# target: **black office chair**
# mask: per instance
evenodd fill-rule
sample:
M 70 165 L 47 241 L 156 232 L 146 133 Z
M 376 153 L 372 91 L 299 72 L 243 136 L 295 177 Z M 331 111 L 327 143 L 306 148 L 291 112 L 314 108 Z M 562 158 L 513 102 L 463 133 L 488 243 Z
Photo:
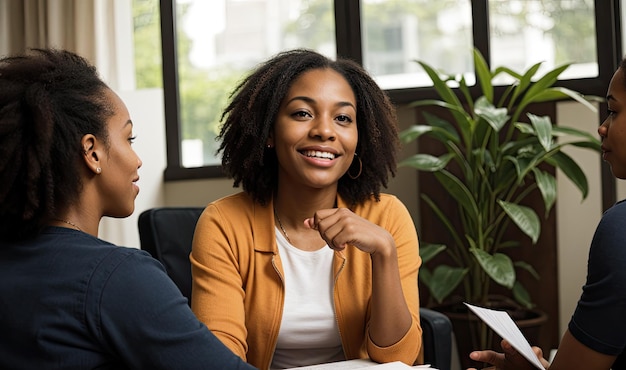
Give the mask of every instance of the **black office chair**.
M 179 288 L 183 295 L 190 301 L 191 297 L 191 268 L 189 260 L 193 235 L 197 221 L 203 210 L 201 207 L 160 207 L 146 210 L 139 215 L 138 224 L 141 249 L 146 250 L 163 264 L 168 274 Z M 425 362 L 440 370 L 450 370 L 452 346 L 452 328 L 450 320 L 443 314 L 427 308 L 420 308 L 421 325 L 423 330 L 424 354 Z

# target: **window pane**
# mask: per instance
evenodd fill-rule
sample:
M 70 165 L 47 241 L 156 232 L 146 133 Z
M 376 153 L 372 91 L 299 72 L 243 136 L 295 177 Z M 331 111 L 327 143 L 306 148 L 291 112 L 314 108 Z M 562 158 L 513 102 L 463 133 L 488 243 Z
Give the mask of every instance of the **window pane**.
M 363 42 L 363 55 L 365 68 L 372 74 L 383 89 L 391 89 L 430 86 L 430 79 L 414 60 L 421 60 L 449 74 L 467 74 L 469 83 L 473 83 L 472 32 L 471 0 L 362 0 L 361 11 Z
M 519 73 L 538 62 L 544 62 L 538 76 L 557 66 L 569 63 L 573 63 L 559 78 L 564 79 L 598 77 L 598 69 L 596 47 L 595 13 L 594 0 L 489 0 L 492 65 L 497 66 L 506 66 Z
M 136 89 L 151 88 L 158 88 L 162 87 L 162 54 L 160 32 L 160 21 L 159 4 L 158 0 L 133 0 L 132 4 L 133 20 L 133 36 Z
M 330 57 L 335 58 L 335 41 L 333 0 L 302 1 L 293 0 L 177 0 L 178 71 L 180 100 L 182 167 L 193 167 L 219 165 L 221 160 L 214 155 L 220 144 L 214 139 L 219 132 L 221 114 L 227 103 L 229 94 L 243 76 L 259 63 L 282 50 L 303 47 L 314 49 Z

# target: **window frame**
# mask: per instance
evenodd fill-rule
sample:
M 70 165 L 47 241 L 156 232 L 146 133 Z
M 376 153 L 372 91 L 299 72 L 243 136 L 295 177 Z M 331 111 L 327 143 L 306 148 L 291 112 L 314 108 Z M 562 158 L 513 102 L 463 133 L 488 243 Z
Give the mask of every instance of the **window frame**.
M 193 168 L 183 168 L 181 159 L 180 100 L 178 88 L 176 32 L 176 8 L 175 0 L 160 0 L 163 66 L 163 81 L 166 129 L 167 166 L 164 173 L 164 180 L 169 181 L 214 178 L 225 176 L 220 166 L 208 166 Z M 594 0 L 595 12 L 598 77 L 558 81 L 557 85 L 574 89 L 586 95 L 604 96 L 610 80 L 622 57 L 620 0 Z M 363 58 L 361 39 L 360 0 L 334 0 L 337 56 L 346 57 L 362 64 Z M 488 0 L 471 0 L 472 18 L 472 26 L 474 45 L 485 57 L 490 65 L 490 54 Z M 386 90 L 394 104 L 404 104 L 417 100 L 437 97 L 433 87 L 410 88 Z M 608 166 L 602 165 L 603 207 L 607 208 L 615 202 L 616 184 Z M 599 113 L 601 122 L 606 118 L 606 106 Z M 472 90 L 477 95 L 478 91 L 475 86 Z M 504 91 L 503 87 L 495 93 Z

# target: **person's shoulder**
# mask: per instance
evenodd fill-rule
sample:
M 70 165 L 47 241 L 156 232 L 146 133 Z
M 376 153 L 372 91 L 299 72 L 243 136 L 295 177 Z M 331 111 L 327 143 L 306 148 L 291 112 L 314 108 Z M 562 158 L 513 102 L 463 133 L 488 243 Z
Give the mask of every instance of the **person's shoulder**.
M 255 202 L 250 195 L 244 192 L 240 192 L 235 194 L 224 197 L 209 203 L 204 210 L 198 222 L 197 228 L 203 228 L 209 225 L 218 225 L 219 228 L 229 227 L 234 228 L 239 227 L 246 220 L 251 221 L 257 217 L 263 218 L 267 212 L 266 207 L 262 207 L 259 203 Z
M 238 208 L 243 207 L 251 207 L 255 203 L 252 198 L 248 193 L 244 192 L 239 192 L 234 194 L 223 197 L 213 201 L 208 204 L 207 208 L 213 207 L 220 208 L 230 208 L 234 207 Z
M 610 222 L 615 221 L 620 222 L 626 220 L 626 200 L 621 200 L 605 211 L 602 217 L 602 222 Z
M 605 211 L 597 227 L 592 244 L 592 248 L 598 245 L 602 245 L 604 249 L 608 245 L 614 245 L 621 249 L 626 240 L 626 235 L 623 231 L 623 227 L 626 222 L 626 201 L 620 201 Z
M 394 195 L 386 193 L 380 193 L 380 198 L 379 203 L 384 204 L 382 205 L 397 204 L 402 204 L 402 202 Z
M 135 266 L 137 268 L 144 266 L 148 266 L 153 267 L 159 264 L 157 260 L 152 257 L 147 251 L 135 248 L 110 244 L 111 247 L 105 250 L 106 256 L 100 264 L 100 268 L 109 269 L 112 267 L 120 265 L 131 260 L 130 264 Z
M 608 213 L 608 211 L 621 212 L 626 212 L 626 199 L 623 199 L 614 204 L 614 205 L 607 210 Z
M 391 210 L 398 207 L 404 208 L 404 204 L 394 195 L 385 193 L 380 193 L 378 200 L 373 196 L 369 198 L 362 203 L 362 206 L 366 208 Z

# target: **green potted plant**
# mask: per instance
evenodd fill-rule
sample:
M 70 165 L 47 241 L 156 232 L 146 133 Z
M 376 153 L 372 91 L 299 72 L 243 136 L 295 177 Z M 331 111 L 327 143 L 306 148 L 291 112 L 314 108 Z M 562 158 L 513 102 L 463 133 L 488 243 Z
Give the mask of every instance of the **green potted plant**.
M 553 125 L 550 118 L 529 113 L 529 106 L 534 103 L 573 99 L 595 111 L 595 107 L 578 93 L 566 88 L 554 86 L 558 77 L 569 65 L 560 66 L 540 76 L 536 75 L 542 63 L 537 63 L 521 74 L 502 66 L 491 71 L 480 52 L 474 49 L 475 76 L 480 89 L 479 97 L 473 98 L 464 76 L 456 77 L 443 75 L 424 62 L 418 61 L 430 78 L 440 99 L 418 101 L 410 104 L 415 107 L 431 106 L 443 114 L 423 112 L 425 123 L 413 126 L 401 132 L 401 138 L 405 144 L 426 135 L 442 145 L 444 153 L 438 156 L 427 153 L 419 153 L 403 160 L 400 165 L 413 167 L 420 171 L 431 172 L 455 204 L 455 215 L 446 214 L 429 194 L 422 193 L 421 197 L 443 224 L 454 242 L 447 245 L 421 243 L 420 250 L 424 265 L 420 270 L 420 280 L 437 302 L 441 303 L 460 286 L 466 302 L 486 306 L 494 283 L 510 289 L 515 300 L 525 307 L 532 307 L 531 297 L 516 277 L 516 269 L 523 269 L 536 276 L 534 268 L 526 261 L 513 261 L 507 252 L 520 244 L 518 240 L 507 238 L 507 229 L 516 227 L 535 243 L 539 237 L 541 223 L 537 211 L 520 203 L 533 191 L 539 190 L 547 216 L 556 199 L 556 178 L 547 168 L 558 168 L 574 183 L 585 199 L 588 191 L 586 176 L 577 163 L 561 150 L 566 146 L 575 146 L 600 151 L 600 141 L 588 133 L 568 127 Z M 503 73 L 514 80 L 497 99 L 494 92 L 494 77 Z M 443 251 L 454 264 L 429 266 L 428 261 Z M 458 85 L 459 97 L 455 93 L 450 84 Z M 460 225 L 451 222 L 451 215 L 459 219 Z M 484 334 L 479 341 L 480 345 L 486 345 Z M 520 122 L 524 116 L 528 118 L 528 123 Z

